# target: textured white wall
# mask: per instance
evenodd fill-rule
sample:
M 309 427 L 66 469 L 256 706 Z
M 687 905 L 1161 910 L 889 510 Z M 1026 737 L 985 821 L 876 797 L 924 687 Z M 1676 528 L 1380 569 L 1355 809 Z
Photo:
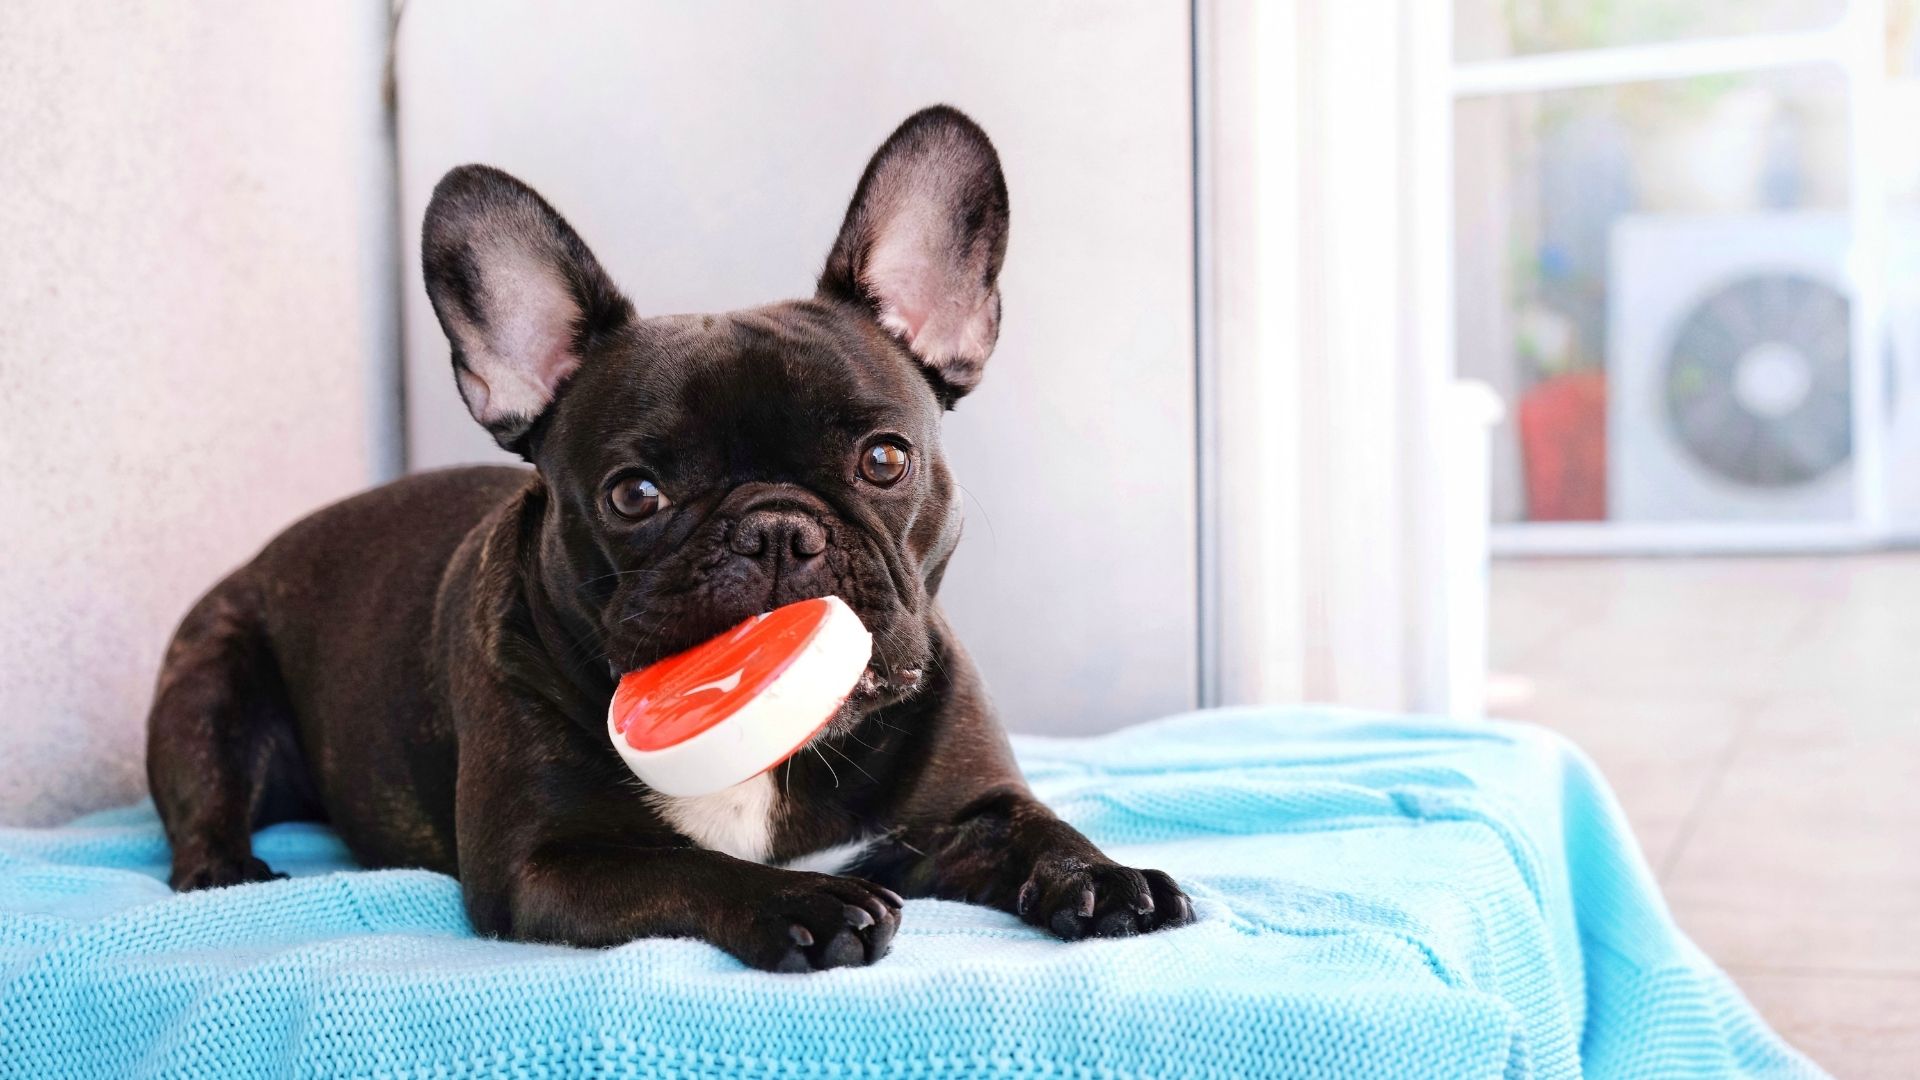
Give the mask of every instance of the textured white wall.
M 380 92 L 388 16 L 383 1 L 267 6 L 231 1 L 190 5 L 95 2 L 9 5 L 0 25 L 0 407 L 0 812 L 0 822 L 45 823 L 142 793 L 144 718 L 158 661 L 174 625 L 197 595 L 301 513 L 367 484 L 397 463 L 390 171 Z
M 450 165 L 481 160 L 515 172 L 557 204 L 644 313 L 724 310 L 809 293 L 868 154 L 913 110 L 940 101 L 968 110 L 995 140 L 1009 183 L 1012 220 L 1000 341 L 980 388 L 947 419 L 945 442 L 966 495 L 967 528 L 941 595 L 1012 727 L 1061 733 L 1102 730 L 1193 706 L 1197 681 L 1191 42 L 1189 5 L 1161 0 L 1049 3 L 985 0 L 906 4 L 861 0 L 792 4 L 602 0 L 545 6 L 460 0 L 414 0 L 398 37 L 403 221 L 415 230 L 433 184 Z M 407 246 L 408 441 L 415 468 L 498 456 L 460 404 L 410 241 Z

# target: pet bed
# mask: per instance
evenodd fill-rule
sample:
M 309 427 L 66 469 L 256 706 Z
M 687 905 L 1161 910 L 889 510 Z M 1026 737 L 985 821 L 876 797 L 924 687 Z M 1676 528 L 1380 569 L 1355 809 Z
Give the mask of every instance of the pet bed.
M 292 879 L 178 896 L 164 886 L 165 842 L 150 806 L 96 814 L 57 830 L 0 829 L 0 1073 L 23 1076 L 463 1075 L 1249 1077 L 1799 1077 L 1821 1073 L 1764 1026 L 1732 984 L 1676 928 L 1609 792 L 1588 762 L 1562 738 L 1522 725 L 1408 719 L 1321 710 L 1233 710 L 1188 714 L 1094 739 L 1017 738 L 1017 751 L 1037 793 L 1120 860 L 1171 871 L 1195 898 L 1196 925 L 1137 938 L 1064 944 L 995 911 L 939 901 L 910 901 L 890 957 L 871 967 L 800 976 L 759 973 L 698 941 L 650 940 L 600 952 L 476 939 L 465 922 L 455 881 L 427 871 L 356 871 L 338 840 L 322 826 L 278 825 L 258 835 L 258 853 Z

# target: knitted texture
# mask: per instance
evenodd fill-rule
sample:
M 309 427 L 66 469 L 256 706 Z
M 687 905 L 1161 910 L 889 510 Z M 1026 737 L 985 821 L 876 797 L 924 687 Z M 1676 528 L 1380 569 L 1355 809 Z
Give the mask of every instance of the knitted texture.
M 471 934 L 454 880 L 424 871 L 359 871 L 326 828 L 284 824 L 258 834 L 257 853 L 293 879 L 176 896 L 165 887 L 166 844 L 150 806 L 107 812 L 52 830 L 0 829 L 0 1074 L 24 1076 L 579 1076 L 923 1077 L 961 1075 L 1076 1077 L 1819 1077 L 1819 1071 L 1767 1029 L 1729 981 L 1676 929 L 1608 789 L 1569 743 L 1535 728 L 1311 711 L 1237 710 L 1185 715 L 1096 739 L 1015 739 L 1035 791 L 1121 861 L 1171 871 L 1195 898 L 1196 925 L 1139 938 L 1063 944 L 996 911 L 939 901 L 910 901 L 891 955 L 873 967 L 797 976 L 757 973 L 698 941 L 650 940 L 602 951 L 491 942 Z

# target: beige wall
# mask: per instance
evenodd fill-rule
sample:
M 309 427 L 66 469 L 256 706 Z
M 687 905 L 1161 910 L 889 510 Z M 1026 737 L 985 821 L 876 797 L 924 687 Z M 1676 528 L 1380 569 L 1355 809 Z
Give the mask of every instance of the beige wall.
M 0 399 L 0 495 L 0 822 L 43 823 L 141 794 L 144 717 L 156 665 L 173 626 L 198 594 L 288 521 L 397 467 L 391 180 L 380 95 L 386 28 L 383 2 L 263 6 L 233 1 L 190 5 L 118 3 L 9 4 L 0 33 Z

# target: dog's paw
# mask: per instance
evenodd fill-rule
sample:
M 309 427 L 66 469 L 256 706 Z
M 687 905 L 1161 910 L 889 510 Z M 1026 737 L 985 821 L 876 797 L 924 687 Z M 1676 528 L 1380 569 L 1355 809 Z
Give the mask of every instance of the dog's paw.
M 900 922 L 902 898 L 891 890 L 860 879 L 812 873 L 793 873 L 770 895 L 762 899 L 749 924 L 744 941 L 730 951 L 751 966 L 774 972 L 804 972 L 870 964 L 887 954 Z
M 1138 870 L 1110 862 L 1090 862 L 1080 859 L 1041 859 L 1016 896 L 1016 913 L 1025 921 L 1069 941 L 1092 937 L 1122 937 L 1185 925 L 1195 919 L 1190 900 L 1166 873 L 1154 869 Z
M 177 891 L 184 892 L 242 884 L 285 879 L 288 875 L 273 871 L 266 863 L 257 858 L 249 856 L 237 859 L 209 859 L 188 867 L 176 867 L 170 878 L 170 886 Z

